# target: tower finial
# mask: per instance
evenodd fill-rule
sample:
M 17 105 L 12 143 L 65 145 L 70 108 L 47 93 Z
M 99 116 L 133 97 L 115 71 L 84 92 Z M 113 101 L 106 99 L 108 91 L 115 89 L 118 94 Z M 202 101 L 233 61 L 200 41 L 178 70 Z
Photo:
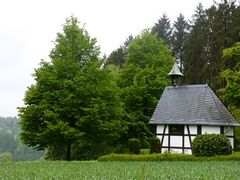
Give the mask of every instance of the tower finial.
M 177 81 L 180 77 L 184 76 L 181 72 L 177 63 L 178 62 L 175 62 L 173 67 L 172 70 L 168 73 L 169 77 L 170 75 L 172 79 L 172 85 L 175 86 L 174 81 L 177 83 Z

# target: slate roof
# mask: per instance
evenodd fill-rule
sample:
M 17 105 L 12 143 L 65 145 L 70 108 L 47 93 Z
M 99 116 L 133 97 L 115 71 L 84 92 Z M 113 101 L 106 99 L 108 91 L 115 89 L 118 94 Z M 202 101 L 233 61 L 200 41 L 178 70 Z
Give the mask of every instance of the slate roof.
M 234 118 L 214 93 L 209 86 L 205 84 L 199 85 L 192 85 L 174 86 L 170 86 L 166 87 L 155 110 L 149 123 L 152 124 L 185 124 L 192 125 L 196 124 L 201 125 L 212 125 L 235 126 L 240 126 L 240 125 Z

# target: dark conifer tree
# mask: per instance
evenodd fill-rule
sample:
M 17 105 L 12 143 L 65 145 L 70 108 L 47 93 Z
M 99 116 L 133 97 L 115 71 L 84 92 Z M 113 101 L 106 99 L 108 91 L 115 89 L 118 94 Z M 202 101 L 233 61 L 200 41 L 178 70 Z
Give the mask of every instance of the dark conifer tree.
M 212 88 L 215 91 L 225 86 L 225 80 L 220 76 L 220 72 L 225 69 L 234 67 L 236 63 L 234 60 L 230 61 L 223 60 L 222 55 L 223 49 L 227 48 L 231 46 L 236 42 L 240 41 L 240 8 L 236 5 L 235 1 L 222 0 L 221 3 L 216 3 L 209 8 L 204 11 L 199 7 L 197 8 L 197 12 L 195 16 L 187 43 L 187 47 L 184 54 L 186 69 L 186 81 L 189 83 L 208 83 Z
M 125 62 L 125 56 L 127 52 L 128 47 L 133 38 L 133 37 L 131 34 L 120 47 L 110 53 L 110 55 L 108 56 L 104 65 L 105 67 L 111 64 L 115 65 L 121 68 Z
M 172 43 L 172 47 L 174 54 L 174 55 L 178 60 L 179 58 L 180 64 L 180 69 L 183 70 L 183 62 L 184 64 L 183 54 L 186 44 L 186 40 L 188 33 L 189 25 L 187 21 L 185 20 L 184 16 L 180 13 L 173 25 Z
M 157 33 L 158 38 L 160 38 L 169 46 L 167 47 L 171 47 L 171 38 L 172 30 L 170 22 L 170 20 L 166 14 L 163 14 L 155 25 L 152 27 L 151 32 L 153 34 Z
M 225 86 L 225 82 L 220 76 L 220 72 L 225 69 L 229 67 L 228 62 L 224 62 L 222 55 L 223 49 L 227 48 L 231 46 L 236 42 L 240 40 L 239 31 L 240 31 L 240 27 L 239 23 L 236 23 L 236 18 L 239 22 L 239 15 L 237 18 L 238 11 L 239 11 L 234 1 L 223 0 L 221 3 L 216 3 L 206 11 L 208 27 L 208 47 L 209 54 L 208 58 L 209 68 L 209 83 L 212 88 L 216 90 Z
M 200 3 L 197 7 L 193 16 L 190 33 L 188 39 L 186 43 L 186 48 L 184 52 L 185 72 L 185 80 L 187 84 L 191 84 L 206 83 L 208 78 L 208 46 L 207 38 L 208 36 L 208 29 L 206 16 L 206 12 L 203 8 L 202 4 Z

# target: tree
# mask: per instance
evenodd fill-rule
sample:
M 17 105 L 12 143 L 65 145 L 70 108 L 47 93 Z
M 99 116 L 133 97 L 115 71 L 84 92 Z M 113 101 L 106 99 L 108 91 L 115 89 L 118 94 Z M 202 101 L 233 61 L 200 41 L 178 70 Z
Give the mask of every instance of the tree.
M 209 78 L 208 68 L 209 64 L 208 60 L 209 60 L 208 54 L 209 56 L 208 35 L 208 27 L 206 15 L 206 11 L 203 8 L 202 4 L 200 3 L 197 7 L 194 15 L 190 32 L 188 38 L 186 42 L 186 47 L 184 53 L 184 65 L 185 73 L 184 71 L 185 79 L 187 84 L 196 84 L 207 83 Z
M 16 139 L 12 133 L 6 130 L 4 131 L 0 131 L 0 153 L 6 152 L 10 152 L 12 154 L 14 153 L 17 147 L 17 143 L 18 143 Z
M 158 39 L 156 34 L 154 35 L 147 31 L 143 31 L 142 33 L 133 39 L 128 48 L 126 62 L 125 66 L 121 69 L 120 74 L 119 81 L 119 85 L 122 91 L 121 97 L 125 106 L 126 116 L 125 118 L 127 119 L 129 123 L 127 137 L 123 139 L 137 138 L 140 139 L 142 146 L 144 147 L 148 146 L 148 141 L 151 136 L 152 138 L 152 133 L 151 129 L 148 124 L 154 110 L 161 94 L 166 85 L 169 83 L 167 75 L 171 68 L 173 63 L 172 59 L 171 52 L 161 39 Z
M 221 3 L 216 3 L 209 8 L 205 10 L 198 9 L 198 11 L 203 13 L 196 13 L 200 15 L 198 15 L 192 26 L 192 30 L 190 33 L 184 55 L 186 68 L 186 81 L 189 83 L 208 83 L 215 92 L 219 89 L 224 87 L 225 83 L 224 79 L 220 75 L 221 71 L 228 68 L 232 68 L 234 65 L 234 61 L 225 61 L 222 57 L 223 49 L 231 47 L 236 42 L 240 41 L 239 30 L 240 32 L 240 7 L 236 5 L 235 1 L 222 0 Z
M 62 158 L 65 152 L 64 159 L 71 160 L 71 149 L 80 143 L 86 142 L 91 145 L 98 144 L 113 143 L 119 136 L 119 132 L 122 131 L 120 118 L 121 120 L 122 110 L 118 95 L 118 89 L 115 82 L 111 79 L 109 69 L 100 69 L 101 65 L 99 58 L 99 49 L 96 45 L 96 40 L 91 38 L 85 29 L 80 27 L 78 20 L 74 17 L 69 17 L 63 27 L 63 33 L 58 33 L 57 38 L 55 42 L 55 46 L 50 53 L 51 62 L 42 61 L 39 68 L 35 70 L 34 76 L 36 83 L 28 88 L 24 97 L 25 106 L 19 108 L 20 123 L 22 128 L 21 138 L 24 143 L 39 150 L 46 149 L 61 152 L 61 154 L 51 153 L 57 155 L 54 159 Z
M 159 38 L 160 38 L 167 44 L 170 49 L 171 47 L 171 40 L 172 30 L 169 18 L 168 17 L 166 14 L 163 14 L 160 18 L 157 23 L 155 23 L 151 30 L 151 33 L 154 34 L 156 33 L 158 37 Z
M 222 2 L 211 7 L 207 10 L 208 26 L 208 30 L 209 38 L 208 36 L 209 52 L 209 75 L 210 73 L 209 83 L 215 91 L 225 86 L 225 82 L 220 76 L 221 71 L 228 68 L 224 62 L 222 56 L 223 49 L 227 48 L 231 46 L 236 42 L 240 40 L 239 34 L 238 33 L 240 29 L 240 24 L 236 23 L 236 19 L 239 22 L 239 8 L 236 8 L 235 2 L 232 1 L 222 0 Z
M 226 81 L 226 86 L 223 88 L 219 90 L 222 99 L 228 106 L 228 108 L 237 120 L 240 122 L 240 70 L 240 43 L 238 42 L 233 46 L 224 50 L 223 53 L 223 57 L 225 61 L 231 62 L 235 62 L 235 66 L 230 69 L 224 70 L 221 74 L 221 75 Z M 235 151 L 240 149 L 240 128 L 236 126 L 235 131 L 236 137 L 235 144 L 237 144 Z
M 107 58 L 105 63 L 105 67 L 111 64 L 113 64 L 119 67 L 122 67 L 124 63 L 125 59 L 125 55 L 124 51 L 122 47 L 119 47 L 119 48 L 111 52 L 109 56 Z
M 133 37 L 131 34 L 120 47 L 110 53 L 110 54 L 107 58 L 105 63 L 104 64 L 105 67 L 112 64 L 117 66 L 121 68 L 124 64 L 125 62 L 125 58 L 129 44 L 130 44 L 133 38 Z
M 239 111 L 240 105 L 240 70 L 239 72 L 240 66 L 240 43 L 236 43 L 233 47 L 228 48 L 223 51 L 223 57 L 225 60 L 226 61 L 233 61 L 237 62 L 235 66 L 231 69 L 224 70 L 221 74 L 221 75 L 226 81 L 227 82 L 225 88 L 221 89 L 220 91 L 222 95 L 223 100 L 227 103 L 229 108 L 231 111 L 238 119 L 240 122 L 240 109 Z
M 187 21 L 185 20 L 184 16 L 180 13 L 173 25 L 172 43 L 174 55 L 176 58 L 180 60 L 180 66 L 181 72 L 183 69 L 183 65 L 184 61 L 183 57 L 183 53 L 185 49 L 186 45 L 186 39 L 188 34 L 187 30 L 188 32 L 189 25 Z
M 40 157 L 44 155 L 44 151 L 37 151 L 30 147 L 28 147 L 20 142 L 19 138 L 20 128 L 19 123 L 18 125 L 19 120 L 15 117 L 8 117 L 6 118 L 0 117 L 0 153 L 8 152 L 12 154 L 12 159 L 15 161 L 27 161 L 36 160 L 40 158 Z

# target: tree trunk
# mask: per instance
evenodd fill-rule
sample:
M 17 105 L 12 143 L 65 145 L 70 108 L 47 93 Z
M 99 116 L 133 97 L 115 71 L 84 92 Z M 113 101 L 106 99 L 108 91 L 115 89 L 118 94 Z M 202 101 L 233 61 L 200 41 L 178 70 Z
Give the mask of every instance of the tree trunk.
M 65 160 L 70 161 L 71 159 L 71 144 L 70 142 L 67 146 L 67 159 Z

